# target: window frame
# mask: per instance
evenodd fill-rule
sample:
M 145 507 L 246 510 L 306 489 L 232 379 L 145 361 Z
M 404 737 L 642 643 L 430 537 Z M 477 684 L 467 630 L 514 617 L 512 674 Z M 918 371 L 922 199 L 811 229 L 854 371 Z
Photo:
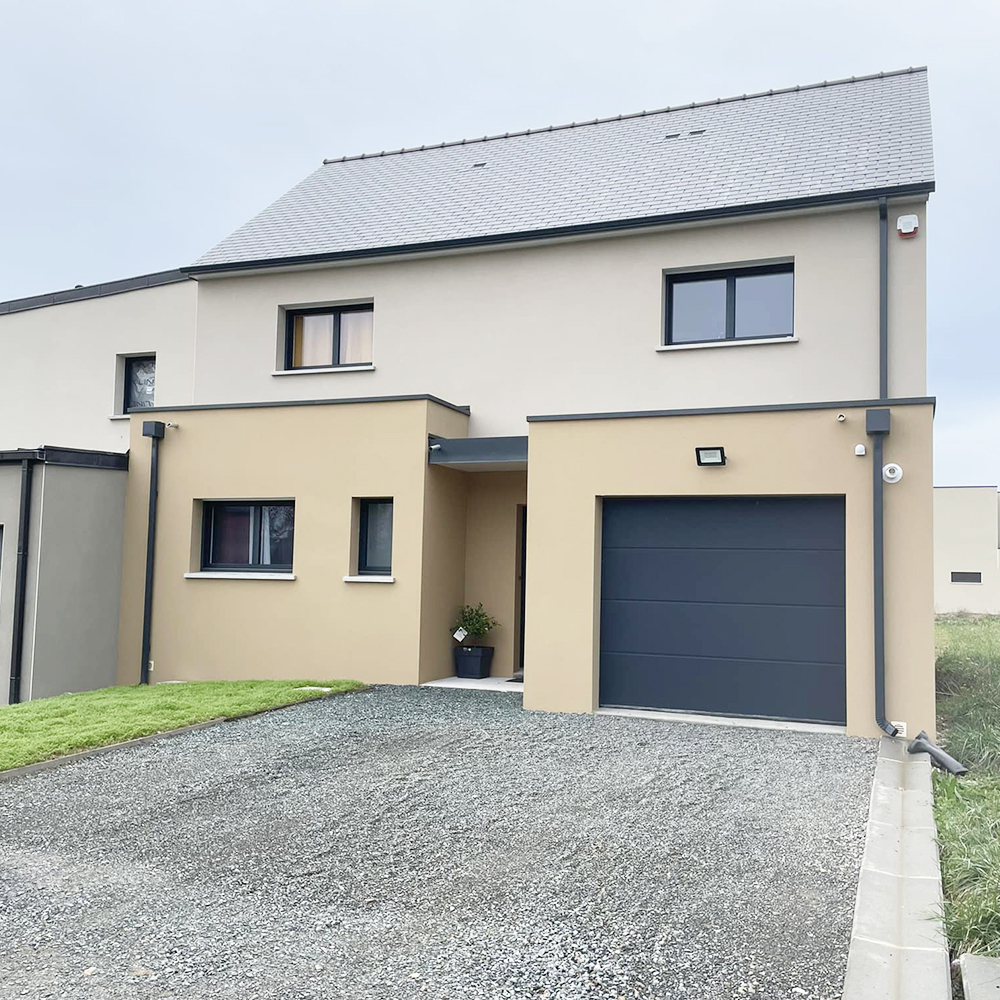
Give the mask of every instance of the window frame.
M 329 306 L 289 309 L 285 309 L 285 326 L 284 371 L 300 371 L 323 370 L 332 368 L 347 369 L 371 367 L 373 363 L 373 358 L 363 362 L 339 363 L 336 359 L 340 358 L 341 318 L 343 314 L 357 312 L 370 312 L 374 315 L 374 302 Z M 333 338 L 331 360 L 328 364 L 316 365 L 294 365 L 294 324 L 296 316 L 333 315 Z
M 155 407 L 156 379 L 156 369 L 157 356 L 155 352 L 143 353 L 145 354 L 126 355 L 122 356 L 122 379 L 120 396 L 121 414 L 128 415 L 134 408 L 137 412 Z M 131 367 L 135 362 L 150 361 L 154 362 L 154 392 L 151 407 L 130 407 L 129 402 L 130 372 Z
M 665 317 L 663 335 L 663 346 L 685 346 L 711 344 L 746 343 L 762 340 L 789 340 L 795 338 L 794 323 L 794 262 L 752 265 L 692 271 L 665 272 Z M 791 274 L 793 278 L 792 289 L 792 330 L 787 333 L 758 335 L 742 338 L 736 337 L 736 280 L 740 278 L 783 273 Z M 673 290 L 676 285 L 693 282 L 726 279 L 726 316 L 725 337 L 706 339 L 673 341 Z
M 372 498 L 359 498 L 358 517 L 358 533 L 357 576 L 374 576 L 387 577 L 392 575 L 392 544 L 390 539 L 389 565 L 384 567 L 373 567 L 368 565 L 367 560 L 368 527 L 370 506 L 374 504 L 388 504 L 390 508 L 390 525 L 394 519 L 394 499 L 390 497 L 376 497 Z
M 950 571 L 950 582 L 953 584 L 963 584 L 982 585 L 982 571 Z M 957 576 L 964 577 L 975 577 L 975 579 L 956 579 Z
M 279 573 L 291 573 L 294 560 L 295 534 L 295 500 L 254 500 L 231 499 L 227 500 L 202 500 L 202 527 L 200 572 Z M 226 506 L 250 507 L 251 511 L 251 561 L 247 563 L 232 563 L 212 562 L 211 557 L 212 539 L 214 532 L 215 509 Z M 292 537 L 292 561 L 288 563 L 278 563 L 260 564 L 262 518 L 262 507 L 291 507 L 293 512 Z

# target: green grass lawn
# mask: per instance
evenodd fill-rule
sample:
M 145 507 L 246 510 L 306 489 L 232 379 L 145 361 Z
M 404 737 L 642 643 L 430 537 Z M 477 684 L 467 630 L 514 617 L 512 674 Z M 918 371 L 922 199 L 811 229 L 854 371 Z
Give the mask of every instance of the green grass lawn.
M 323 696 L 326 692 L 295 690 L 304 686 L 320 686 L 338 692 L 355 690 L 365 686 L 358 682 L 346 680 L 319 681 L 293 680 L 171 683 L 147 686 L 120 686 L 0 707 L 0 771 L 90 748 L 98 747 L 214 719 L 239 717 L 269 708 L 311 700 Z
M 1000 617 L 982 616 L 940 616 L 936 625 L 939 743 L 971 770 L 965 778 L 955 778 L 935 771 L 935 803 L 945 896 L 945 917 L 950 944 L 955 956 L 964 952 L 1000 956 Z

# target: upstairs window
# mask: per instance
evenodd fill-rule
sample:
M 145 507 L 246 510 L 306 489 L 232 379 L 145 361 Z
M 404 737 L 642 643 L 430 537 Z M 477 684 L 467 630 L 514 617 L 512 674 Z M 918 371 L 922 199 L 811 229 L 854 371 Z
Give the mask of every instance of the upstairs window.
M 291 310 L 287 312 L 285 363 L 286 370 L 363 366 L 372 365 L 373 306 L 369 304 L 302 310 Z
M 221 501 L 203 503 L 203 547 L 202 570 L 282 572 L 291 572 L 294 530 L 294 501 L 259 502 Z
M 146 356 L 128 357 L 124 358 L 124 368 L 122 413 L 127 413 L 132 409 L 148 408 L 154 406 L 156 361 L 155 356 Z
M 793 337 L 793 268 L 790 263 L 718 271 L 671 274 L 666 277 L 666 321 L 665 342 L 669 345 Z

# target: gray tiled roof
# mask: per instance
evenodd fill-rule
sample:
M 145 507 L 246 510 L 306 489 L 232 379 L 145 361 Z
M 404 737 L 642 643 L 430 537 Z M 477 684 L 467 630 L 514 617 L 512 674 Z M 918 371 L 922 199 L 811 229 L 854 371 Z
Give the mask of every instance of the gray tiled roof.
M 927 74 L 922 68 L 509 135 L 329 161 L 199 259 L 191 270 L 310 257 L 366 256 L 417 246 L 494 240 L 511 235 L 621 225 L 627 221 L 743 210 L 749 207 L 898 189 L 930 189 L 934 184 Z

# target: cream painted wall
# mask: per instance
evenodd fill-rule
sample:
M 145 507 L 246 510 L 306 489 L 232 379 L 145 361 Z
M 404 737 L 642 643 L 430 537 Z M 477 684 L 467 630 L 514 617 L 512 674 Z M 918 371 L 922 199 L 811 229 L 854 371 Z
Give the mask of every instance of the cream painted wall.
M 123 451 L 129 446 L 128 419 L 113 420 L 121 386 L 118 355 L 155 353 L 157 357 L 156 403 L 175 405 L 192 401 L 197 282 L 187 281 L 0 316 L 0 449 L 35 448 L 44 445 Z
M 482 602 L 486 610 L 502 623 L 488 636 L 488 643 L 495 648 L 492 670 L 493 676 L 511 676 L 514 671 L 518 639 L 517 596 L 517 574 L 518 552 L 517 541 L 518 507 L 527 502 L 527 472 L 485 472 L 467 474 L 469 482 L 468 493 L 465 580 L 465 603 L 475 605 Z
M 846 496 L 847 650 L 847 729 L 851 735 L 878 736 L 874 720 L 871 456 L 855 457 L 855 444 L 867 443 L 864 409 L 845 409 L 846 421 L 839 423 L 836 409 L 702 416 L 530 423 L 529 519 L 525 672 L 525 708 L 589 713 L 596 707 L 599 654 L 600 510 L 603 496 L 768 495 L 840 494 Z M 884 458 L 904 466 L 904 480 L 885 489 L 887 707 L 890 719 L 933 734 L 935 723 L 932 554 L 931 405 L 895 406 Z M 698 468 L 692 455 L 695 445 L 724 444 L 729 462 L 724 469 Z
M 470 435 L 525 434 L 525 415 L 871 398 L 878 396 L 878 215 L 874 207 L 687 227 L 608 238 L 417 259 L 199 280 L 196 402 L 213 402 L 370 396 L 425 392 L 471 407 Z M 659 352 L 663 317 L 663 270 L 788 259 L 795 261 L 795 342 Z M 283 308 L 366 299 L 375 300 L 374 371 L 272 375 L 279 353 Z M 890 204 L 891 393 L 900 397 L 925 393 L 925 204 Z M 913 211 L 921 217 L 920 236 L 904 242 L 895 235 L 895 217 Z
M 428 431 L 459 435 L 467 417 L 428 417 L 437 404 L 415 400 L 391 403 L 185 411 L 158 414 L 158 418 L 178 423 L 162 441 L 152 638 L 153 682 L 176 679 L 297 678 L 354 678 L 370 682 L 414 683 L 418 680 L 423 626 L 435 616 L 420 602 L 434 580 L 423 564 Z M 296 499 L 293 580 L 185 579 L 184 573 L 197 569 L 198 499 Z M 133 416 L 120 629 L 119 682 L 135 683 L 139 673 L 150 444 L 141 434 L 141 415 Z M 394 497 L 392 584 L 343 582 L 351 571 L 352 497 Z M 461 581 L 449 584 L 448 605 L 461 594 Z M 440 647 L 447 647 L 447 624 L 438 624 Z M 449 561 L 460 570 L 460 558 Z
M 998 494 L 996 486 L 934 488 L 934 538 L 935 610 L 939 613 L 969 612 L 1000 615 L 1000 552 L 998 542 Z M 952 571 L 982 573 L 982 584 L 951 583 Z
M 427 437 L 423 440 L 424 472 L 424 515 L 422 539 L 422 574 L 420 600 L 420 624 L 419 679 L 420 683 L 454 674 L 450 628 L 456 609 L 463 601 L 466 555 L 466 536 L 467 474 L 456 470 L 431 466 L 426 463 Z M 469 417 L 431 404 L 427 409 L 427 433 L 443 437 L 466 437 Z

